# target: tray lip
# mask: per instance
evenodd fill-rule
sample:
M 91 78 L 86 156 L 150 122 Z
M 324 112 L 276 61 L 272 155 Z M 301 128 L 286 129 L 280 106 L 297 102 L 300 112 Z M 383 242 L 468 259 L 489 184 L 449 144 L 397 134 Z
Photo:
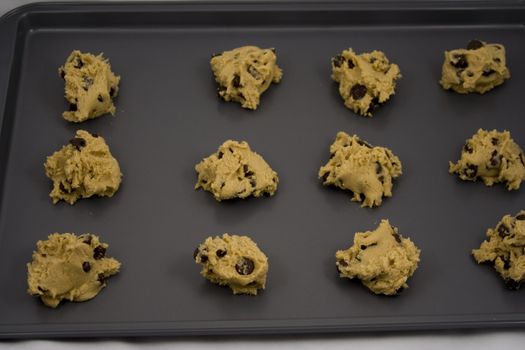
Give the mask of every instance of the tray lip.
M 262 335 L 271 335 L 344 333 L 353 334 L 360 332 L 390 332 L 407 331 L 411 332 L 424 331 L 481 329 L 479 330 L 498 329 L 522 329 L 525 325 L 525 320 L 499 319 L 495 317 L 488 321 L 473 320 L 480 315 L 470 316 L 460 316 L 443 317 L 441 321 L 432 321 L 432 316 L 412 316 L 402 317 L 402 322 L 385 322 L 389 317 L 366 317 L 367 322 L 356 322 L 349 318 L 329 318 L 315 319 L 316 323 L 312 324 L 312 319 L 300 318 L 296 319 L 234 320 L 202 321 L 128 322 L 103 322 L 80 324 L 67 324 L 55 323 L 43 325 L 23 325 L 24 330 L 14 331 L 3 331 L 3 328 L 10 328 L 0 324 L 0 339 L 34 339 L 85 338 L 140 337 L 148 336 L 163 337 L 175 336 L 179 337 L 200 336 Z M 104 324 L 104 329 L 96 328 Z M 62 326 L 60 330 L 52 329 Z
M 48 1 L 28 3 L 17 7 L 0 16 L 0 27 L 8 19 L 12 17 L 22 17 L 32 12 L 76 12 L 80 10 L 97 10 L 97 8 L 113 8 L 123 10 L 130 9 L 125 12 L 142 11 L 147 10 L 153 12 L 164 11 L 166 6 L 176 10 L 185 7 L 195 7 L 194 10 L 198 10 L 203 7 L 215 9 L 233 6 L 241 6 L 248 10 L 261 6 L 269 6 L 283 8 L 292 6 L 294 11 L 327 11 L 335 8 L 353 10 L 364 9 L 393 10 L 391 9 L 407 10 L 414 9 L 445 10 L 493 8 L 504 9 L 518 8 L 525 9 L 525 3 L 520 0 L 396 0 L 268 0 L 193 0 L 149 1 L 145 0 L 137 1 L 127 1 L 109 2 L 101 0 L 88 0 L 84 1 Z
M 185 321 L 146 322 L 142 321 L 62 324 L 58 323 L 44 324 L 0 324 L 0 339 L 34 339 L 95 337 L 100 338 L 117 337 L 223 335 L 267 335 L 317 333 L 345 333 L 387 331 L 418 331 L 464 329 L 510 329 L 525 328 L 525 313 L 510 314 L 441 315 L 439 321 L 434 320 L 435 315 L 413 316 L 397 316 L 396 322 L 388 322 L 389 317 L 364 317 L 357 325 L 354 318 L 310 318 L 249 320 Z M 236 0 L 218 1 L 204 0 L 169 2 L 157 1 L 115 2 L 91 1 L 71 2 L 38 2 L 26 4 L 12 9 L 0 17 L 0 37 L 5 26 L 16 33 L 25 17 L 32 13 L 76 12 L 85 11 L 94 13 L 112 8 L 116 10 L 127 8 L 126 12 L 157 12 L 164 11 L 168 8 L 175 12 L 184 8 L 193 8 L 193 11 L 211 11 L 228 6 L 240 6 L 240 10 L 251 11 L 262 6 L 270 6 L 264 10 L 276 11 L 282 9 L 301 12 L 316 11 L 328 11 L 336 9 L 357 10 L 397 10 L 401 11 L 414 10 L 454 10 L 463 9 L 474 10 L 494 8 L 503 10 L 516 9 L 525 9 L 525 3 L 521 0 L 433 0 L 426 1 L 410 0 L 395 1 L 379 0 L 359 0 L 355 1 L 335 0 L 326 1 L 318 0 L 266 0 L 262 1 Z M 8 67 L 0 67 L 0 69 L 8 69 L 6 88 L 0 92 L 0 134 L 3 130 L 7 100 L 7 94 L 14 78 L 11 73 L 16 52 L 15 45 L 10 45 L 5 54 L 12 56 Z M 61 325 L 66 327 L 60 330 L 46 330 Z M 13 326 L 23 326 L 23 330 L 13 331 Z M 109 325 L 107 329 L 96 329 L 101 324 Z M 14 44 L 18 44 L 24 37 L 13 39 Z

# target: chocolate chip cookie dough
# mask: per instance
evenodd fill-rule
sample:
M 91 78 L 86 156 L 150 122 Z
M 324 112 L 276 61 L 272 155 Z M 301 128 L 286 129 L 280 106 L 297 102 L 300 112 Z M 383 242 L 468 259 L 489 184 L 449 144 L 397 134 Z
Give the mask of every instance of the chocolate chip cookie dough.
M 118 162 L 112 155 L 107 144 L 102 137 L 83 130 L 78 130 L 74 138 L 66 145 L 52 155 L 48 157 L 44 165 L 46 174 L 53 182 L 53 189 L 50 194 L 54 204 L 61 200 L 73 205 L 79 198 L 88 198 L 95 195 L 100 196 L 112 197 L 119 188 L 122 176 Z
M 332 58 L 332 79 L 339 83 L 339 92 L 344 101 L 346 107 L 363 116 L 372 116 L 372 112 L 377 106 L 386 102 L 395 92 L 396 82 L 401 76 L 399 66 L 389 61 L 383 52 L 375 50 L 369 53 L 357 54 L 350 48 L 338 55 Z
M 506 215 L 500 221 L 495 228 L 489 228 L 486 233 L 488 239 L 483 242 L 479 249 L 472 250 L 473 257 L 479 263 L 489 263 L 493 265 L 496 270 L 504 280 L 507 289 L 518 290 L 525 280 L 525 210 L 521 210 L 516 216 Z
M 96 235 L 84 234 L 77 236 L 72 233 L 56 233 L 49 235 L 47 240 L 37 242 L 37 250 L 33 252 L 32 261 L 27 264 L 28 273 L 27 280 L 29 294 L 40 297 L 44 304 L 53 308 L 57 307 L 62 300 L 68 300 L 78 302 L 84 301 L 94 298 L 106 285 L 106 281 L 109 277 L 118 273 L 121 265 L 117 260 L 105 256 L 109 244 L 100 242 Z
M 473 40 L 468 44 L 466 49 L 458 49 L 449 51 L 445 51 L 445 57 L 442 69 L 442 76 L 440 83 L 445 90 L 451 89 L 461 94 L 476 92 L 482 94 L 503 83 L 505 80 L 510 78 L 510 73 L 506 65 L 505 49 L 503 45 L 499 44 L 490 44 L 477 40 Z
M 522 149 L 511 137 L 510 132 L 506 131 L 500 132 L 496 130 L 490 131 L 479 129 L 465 144 L 462 150 L 460 158 L 457 163 L 449 162 L 449 173 L 457 173 L 462 180 L 475 181 L 479 178 L 488 186 L 492 186 L 495 183 L 505 182 L 508 190 L 515 190 L 519 189 L 521 182 L 525 180 L 525 156 Z
M 230 287 L 234 294 L 246 294 L 257 295 L 259 289 L 265 289 L 266 277 L 268 270 L 268 260 L 264 253 L 260 250 L 252 239 L 246 236 L 223 234 L 222 237 L 209 237 L 201 244 L 197 248 L 194 253 L 194 261 L 202 265 L 201 275 L 214 283 L 221 285 L 226 285 Z
M 277 188 L 279 179 L 276 172 L 272 170 L 263 158 L 259 155 L 251 150 L 247 142 L 243 141 L 241 142 L 226 140 L 219 148 L 217 152 L 204 159 L 194 167 L 198 175 L 198 179 L 194 189 L 202 188 L 212 193 L 217 201 L 225 200 L 235 198 L 245 198 L 250 196 L 259 197 L 263 195 L 273 196 Z
M 218 84 L 218 95 L 226 101 L 233 101 L 238 102 L 245 108 L 254 110 L 258 107 L 261 94 L 268 89 L 271 83 L 279 83 L 283 74 L 276 62 L 277 59 L 275 49 L 264 49 L 254 46 L 244 46 L 212 56 L 210 63 L 215 79 Z
M 64 119 L 73 122 L 80 122 L 90 119 L 95 118 L 108 113 L 115 114 L 115 108 L 112 99 L 118 95 L 120 77 L 115 75 L 111 70 L 110 62 L 101 55 L 95 56 L 89 53 L 83 53 L 75 49 L 68 57 L 64 66 L 59 68 L 59 74 L 65 81 L 65 97 L 70 104 L 69 109 L 63 113 Z
M 407 282 L 408 278 L 412 276 L 416 269 L 420 260 L 420 251 L 409 238 L 404 238 L 398 234 L 398 229 L 390 225 L 389 220 L 382 220 L 376 230 L 356 233 L 354 239 L 354 244 L 346 250 L 339 250 L 336 254 L 336 264 L 341 278 L 358 278 L 368 288 L 376 294 L 394 295 L 408 287 Z
M 402 175 L 402 166 L 400 160 L 387 148 L 378 146 L 374 147 L 362 140 L 356 135 L 350 136 L 342 131 L 337 134 L 336 139 L 330 147 L 330 159 L 327 164 L 321 167 L 318 174 L 324 185 L 333 185 L 344 190 L 351 190 L 353 194 L 352 201 L 362 202 L 362 206 L 370 207 L 382 205 L 382 197 L 392 197 L 392 180 Z

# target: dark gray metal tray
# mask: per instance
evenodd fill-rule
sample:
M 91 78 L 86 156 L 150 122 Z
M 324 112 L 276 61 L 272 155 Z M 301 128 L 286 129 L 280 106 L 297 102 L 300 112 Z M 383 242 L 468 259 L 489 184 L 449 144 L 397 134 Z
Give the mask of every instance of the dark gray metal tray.
M 119 4 L 38 4 L 19 8 L 0 19 L 0 109 L 1 113 L 0 158 L 0 338 L 339 332 L 442 329 L 523 326 L 525 322 L 525 291 L 508 292 L 497 274 L 487 266 L 476 266 L 469 251 L 480 244 L 488 227 L 493 227 L 503 215 L 525 208 L 525 189 L 508 193 L 502 184 L 488 188 L 481 183 L 466 183 L 447 173 L 449 160 L 456 160 L 464 141 L 479 128 L 509 129 L 518 143 L 525 147 L 523 93 L 525 86 L 525 6 L 520 2 L 366 2 L 347 3 L 323 2 Z M 26 294 L 26 265 L 37 242 L 53 232 L 98 233 L 111 245 L 110 254 L 123 262 L 123 269 L 97 298 L 85 303 L 66 303 L 53 311 Z M 409 282 L 410 288 L 397 297 L 375 296 L 358 282 L 339 279 L 334 264 L 334 251 L 350 246 L 354 232 L 374 228 L 381 218 L 387 218 L 422 249 L 421 265 Z M 48 195 L 51 185 L 43 170 L 44 158 L 67 142 L 79 127 L 105 136 L 124 173 L 124 184 L 114 198 L 83 200 L 72 206 L 62 203 L 53 206 Z M 317 177 L 318 168 L 327 161 L 329 146 L 339 130 L 356 133 L 373 144 L 390 147 L 402 160 L 405 174 L 394 185 L 393 196 L 376 209 L 366 209 L 351 201 L 349 194 L 323 187 Z M 194 165 L 228 138 L 248 141 L 280 175 L 281 182 L 276 197 L 217 203 L 208 192 L 194 191 Z M 192 257 L 195 246 L 207 236 L 225 233 L 249 234 L 269 256 L 270 268 L 267 289 L 257 297 L 237 296 L 202 279 Z M 394 97 L 370 119 L 358 116 L 345 108 L 330 77 L 330 58 L 349 46 L 360 52 L 379 48 L 400 66 L 403 75 Z M 105 54 L 122 79 L 116 117 L 107 116 L 78 125 L 65 122 L 60 116 L 66 105 L 57 69 L 73 49 Z M 209 66 L 210 54 L 246 44 L 276 48 L 285 79 L 264 94 L 258 111 L 243 110 L 238 104 L 219 101 Z M 462 47 L 472 38 L 505 44 L 512 79 L 488 94 L 463 96 L 442 90 L 438 83 L 444 50 Z

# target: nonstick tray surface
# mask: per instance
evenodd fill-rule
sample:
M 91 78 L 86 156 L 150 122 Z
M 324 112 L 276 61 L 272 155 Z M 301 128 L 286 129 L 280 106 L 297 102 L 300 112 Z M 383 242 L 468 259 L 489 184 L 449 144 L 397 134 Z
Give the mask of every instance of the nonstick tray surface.
M 525 6 L 518 2 L 465 1 L 369 2 L 228 2 L 80 4 L 62 3 L 35 4 L 18 9 L 0 19 L 0 201 L 0 338 L 132 336 L 338 332 L 472 328 L 523 326 L 525 322 L 525 290 L 509 291 L 492 267 L 476 265 L 469 252 L 483 241 L 487 227 L 494 227 L 504 214 L 514 214 L 525 207 L 525 189 L 509 192 L 501 184 L 490 187 L 460 180 L 448 172 L 448 160 L 457 160 L 463 143 L 480 128 L 510 130 L 515 141 L 525 147 L 523 96 L 525 85 Z M 54 232 L 97 233 L 110 245 L 109 254 L 123 262 L 122 270 L 95 299 L 82 303 L 65 303 L 53 311 L 26 293 L 26 267 L 36 242 Z M 334 258 L 335 251 L 350 246 L 355 232 L 374 229 L 382 218 L 387 218 L 422 249 L 420 268 L 408 282 L 411 287 L 395 297 L 376 296 L 358 282 L 338 278 Z M 63 203 L 53 205 L 48 195 L 52 187 L 43 170 L 44 159 L 67 142 L 78 128 L 103 135 L 120 164 L 124 175 L 122 187 L 113 198 L 83 199 L 73 206 Z M 362 208 L 347 193 L 322 186 L 316 172 L 329 158 L 329 147 L 340 130 L 393 150 L 403 163 L 403 175 L 394 183 L 393 196 L 376 209 Z M 228 139 L 245 140 L 279 173 L 280 183 L 275 197 L 217 202 L 210 193 L 192 189 L 196 181 L 194 165 Z M 229 289 L 211 284 L 199 275 L 200 267 L 191 260 L 194 249 L 206 236 L 226 233 L 250 235 L 270 258 L 267 289 L 257 297 L 232 295 Z M 370 118 L 359 117 L 345 107 L 330 76 L 330 58 L 349 46 L 358 52 L 379 49 L 400 66 L 403 75 L 394 97 Z M 106 116 L 77 125 L 64 121 L 60 115 L 67 107 L 57 69 L 73 49 L 95 53 L 103 52 L 121 78 L 116 117 Z M 276 48 L 284 79 L 264 94 L 256 112 L 219 100 L 209 64 L 210 54 L 248 44 Z M 461 95 L 442 90 L 439 83 L 444 50 L 464 47 L 473 38 L 505 45 L 512 78 L 486 95 Z

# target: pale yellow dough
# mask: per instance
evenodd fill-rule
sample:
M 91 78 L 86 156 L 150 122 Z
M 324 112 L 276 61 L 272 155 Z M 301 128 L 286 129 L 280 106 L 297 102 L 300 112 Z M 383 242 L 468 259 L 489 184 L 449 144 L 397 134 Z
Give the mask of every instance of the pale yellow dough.
M 259 104 L 261 94 L 268 89 L 271 83 L 279 83 L 283 74 L 276 62 L 277 58 L 275 53 L 275 49 L 264 49 L 254 46 L 244 46 L 215 55 L 211 59 L 210 64 L 218 86 L 218 95 L 226 101 L 232 101 L 239 102 L 243 108 L 255 110 Z
M 341 278 L 358 278 L 368 288 L 376 294 L 395 295 L 408 286 L 406 282 L 414 273 L 420 260 L 420 251 L 409 238 L 404 238 L 398 234 L 398 229 L 390 225 L 389 220 L 382 220 L 377 229 L 373 231 L 357 232 L 354 238 L 354 244 L 346 250 L 339 250 L 336 254 L 336 264 Z
M 198 175 L 198 179 L 194 189 L 202 188 L 212 193 L 217 201 L 225 200 L 235 198 L 245 198 L 249 196 L 259 197 L 263 195 L 273 196 L 277 188 L 279 180 L 277 175 L 260 155 L 252 151 L 248 143 L 244 141 L 240 142 L 229 140 L 223 143 L 219 148 L 217 152 L 204 159 L 194 167 Z
M 83 130 L 78 130 L 74 138 L 66 145 L 52 155 L 48 157 L 44 165 L 46 174 L 53 182 L 53 189 L 50 194 L 54 204 L 61 200 L 73 205 L 78 199 L 94 196 L 112 197 L 119 188 L 122 176 L 118 162 L 112 155 L 107 144 L 102 137 Z
M 362 202 L 362 206 L 370 207 L 382 205 L 382 197 L 392 197 L 392 180 L 402 175 L 402 166 L 400 160 L 386 147 L 374 147 L 362 140 L 356 135 L 350 136 L 342 131 L 337 134 L 336 139 L 330 147 L 331 157 L 327 164 L 321 167 L 318 174 L 324 185 L 333 185 L 344 190 L 349 190 L 353 192 L 352 201 Z
M 493 265 L 496 270 L 504 280 L 507 289 L 518 290 L 525 280 L 525 210 L 521 210 L 516 216 L 506 215 L 500 221 L 495 228 L 489 228 L 486 233 L 488 239 L 483 241 L 479 249 L 472 250 L 473 258 L 479 263 L 489 263 Z
M 43 303 L 49 307 L 56 308 L 62 300 L 66 300 L 78 302 L 84 301 L 94 298 L 106 285 L 107 278 L 119 272 L 121 264 L 116 260 L 105 256 L 108 247 L 107 243 L 102 243 L 96 235 L 84 234 L 77 236 L 71 233 L 56 233 L 49 235 L 47 240 L 37 242 L 37 250 L 33 252 L 32 261 L 27 264 L 28 273 L 27 280 L 29 294 L 40 297 Z
M 115 114 L 115 107 L 112 100 L 118 95 L 120 77 L 115 75 L 111 70 L 110 62 L 100 54 L 96 56 L 89 53 L 83 53 L 75 49 L 67 59 L 65 64 L 59 68 L 59 74 L 65 81 L 65 97 L 70 104 L 69 110 L 63 113 L 64 119 L 73 122 L 81 122 L 86 120 L 95 118 L 108 113 Z
M 371 117 L 373 109 L 380 104 L 384 103 L 395 93 L 396 81 L 401 78 L 400 69 L 396 64 L 390 62 L 383 52 L 375 50 L 369 53 L 357 54 L 350 48 L 338 55 L 332 58 L 332 79 L 339 84 L 339 92 L 344 101 L 346 107 L 363 116 Z
M 506 80 L 510 78 L 510 72 L 506 65 L 505 47 L 500 44 L 490 44 L 477 40 L 473 40 L 468 45 L 467 49 L 458 49 L 445 52 L 444 62 L 442 68 L 442 76 L 440 83 L 444 89 L 451 89 L 459 93 L 463 94 L 475 92 L 482 94 L 501 84 Z
M 511 137 L 510 132 L 506 131 L 500 132 L 496 130 L 489 131 L 480 129 L 465 143 L 461 153 L 461 157 L 457 163 L 449 162 L 449 173 L 457 173 L 462 180 L 475 181 L 479 178 L 488 186 L 501 182 L 506 183 L 507 190 L 515 190 L 519 189 L 521 182 L 525 180 L 525 156 L 522 149 Z
M 222 237 L 209 237 L 201 244 L 197 248 L 194 253 L 194 261 L 202 265 L 201 275 L 216 284 L 229 286 L 234 294 L 246 294 L 257 295 L 259 289 L 264 289 L 268 270 L 268 260 L 265 254 L 261 251 L 253 240 L 246 236 L 223 234 Z

